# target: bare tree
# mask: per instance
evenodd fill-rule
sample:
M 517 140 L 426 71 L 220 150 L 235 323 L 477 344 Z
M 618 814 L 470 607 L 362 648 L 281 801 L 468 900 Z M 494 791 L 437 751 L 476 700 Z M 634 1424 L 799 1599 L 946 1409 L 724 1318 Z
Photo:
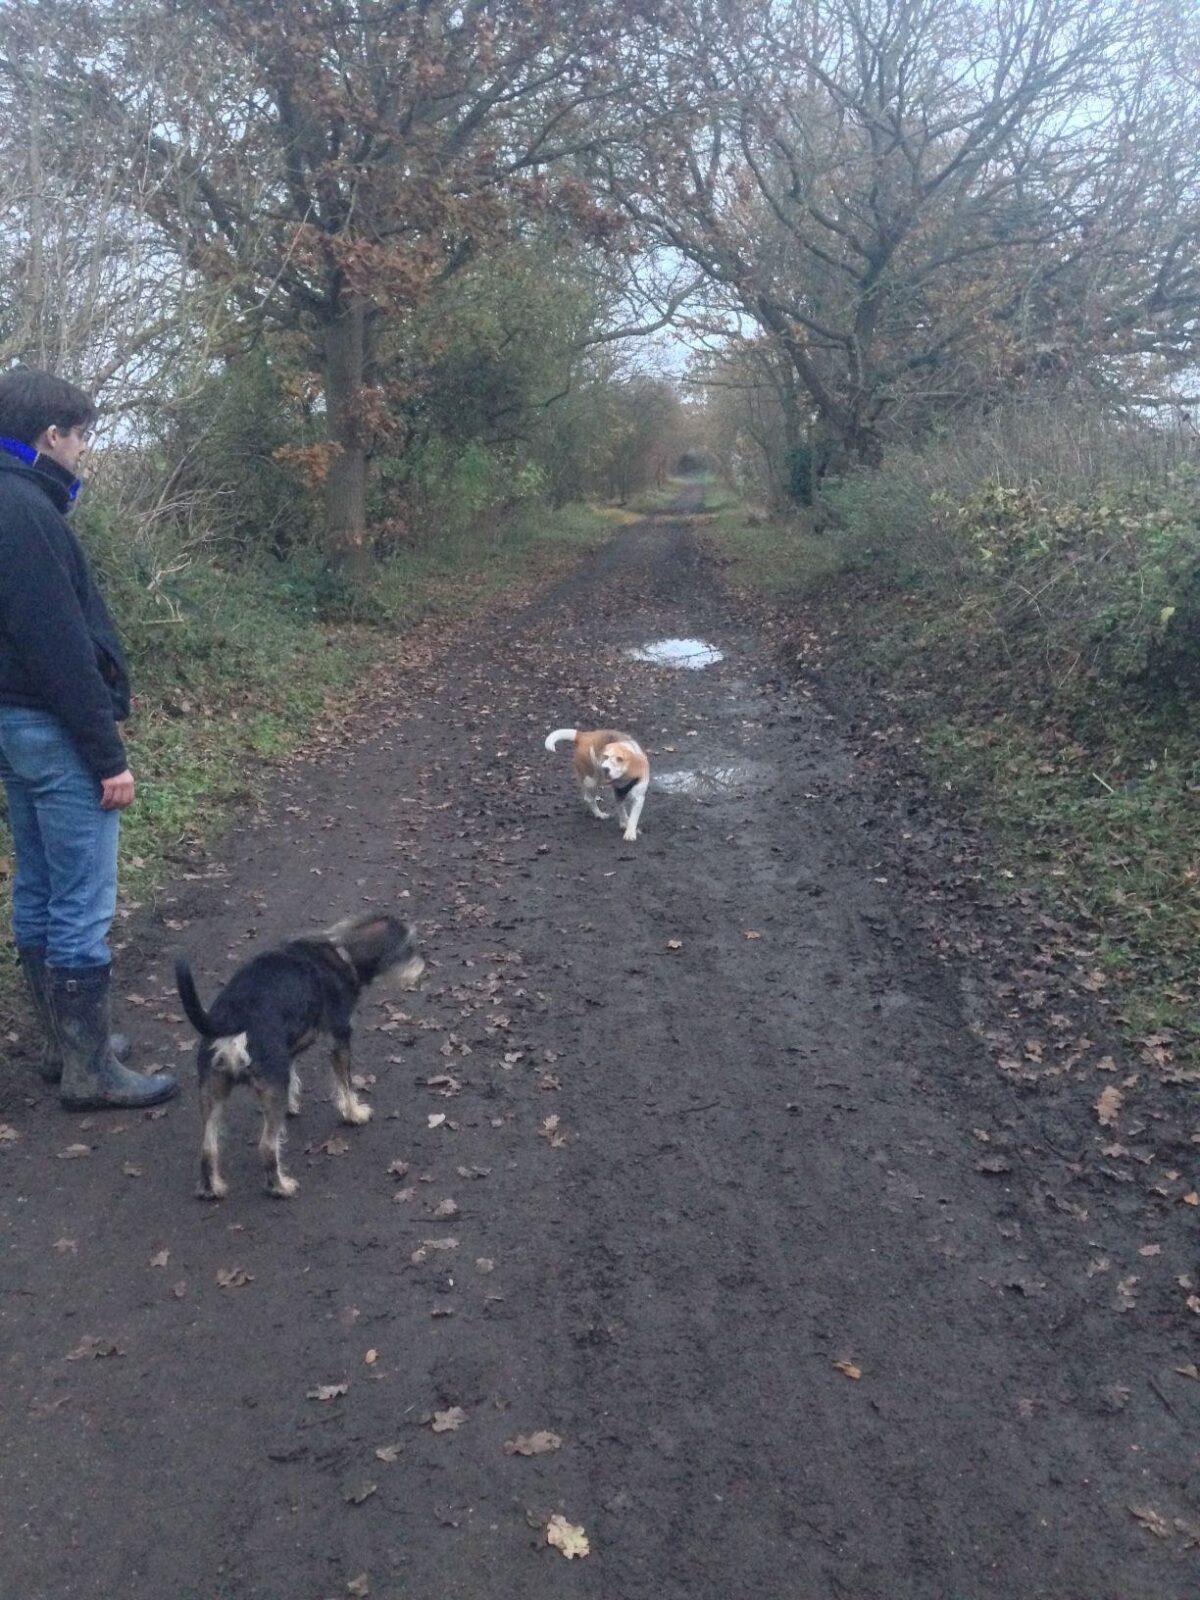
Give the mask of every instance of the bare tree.
M 1200 303 L 1197 87 L 1167 53 L 1187 10 L 1166 0 L 1128 6 L 1116 0 L 792 0 L 761 8 L 687 0 L 687 23 L 637 153 L 607 154 L 603 178 L 637 222 L 699 266 L 736 309 L 751 316 L 777 342 L 818 416 L 831 461 L 876 461 L 889 426 L 1039 370 L 1087 366 L 1100 377 L 1118 363 L 1189 360 Z

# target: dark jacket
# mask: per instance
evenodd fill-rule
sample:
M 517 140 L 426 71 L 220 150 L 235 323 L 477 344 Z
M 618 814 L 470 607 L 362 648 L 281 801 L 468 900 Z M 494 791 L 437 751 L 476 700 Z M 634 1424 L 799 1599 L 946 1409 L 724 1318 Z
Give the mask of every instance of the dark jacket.
M 111 617 L 100 594 L 83 551 L 65 516 L 74 488 L 69 473 L 43 456 L 31 466 L 0 446 L 0 704 L 37 708 L 52 713 L 65 725 L 86 765 L 100 780 L 124 772 L 129 762 L 116 724 L 129 715 L 130 691 L 126 660 Z

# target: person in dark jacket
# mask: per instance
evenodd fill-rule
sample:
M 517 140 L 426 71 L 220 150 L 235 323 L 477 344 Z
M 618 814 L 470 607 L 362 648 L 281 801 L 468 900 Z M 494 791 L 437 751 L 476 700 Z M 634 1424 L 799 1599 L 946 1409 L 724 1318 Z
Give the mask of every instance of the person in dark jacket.
M 96 413 L 89 395 L 47 372 L 18 368 L 0 376 L 0 776 L 6 793 L 14 853 L 13 924 L 19 959 L 44 1036 L 43 1077 L 59 1084 L 62 1103 L 70 1109 L 149 1106 L 169 1097 L 178 1087 L 170 1074 L 143 1076 L 121 1065 L 110 1034 L 111 959 L 107 941 L 116 905 L 119 817 L 134 800 L 135 786 L 118 726 L 130 710 L 130 686 L 123 648 L 81 546 L 65 516 L 80 487 L 76 475 Z

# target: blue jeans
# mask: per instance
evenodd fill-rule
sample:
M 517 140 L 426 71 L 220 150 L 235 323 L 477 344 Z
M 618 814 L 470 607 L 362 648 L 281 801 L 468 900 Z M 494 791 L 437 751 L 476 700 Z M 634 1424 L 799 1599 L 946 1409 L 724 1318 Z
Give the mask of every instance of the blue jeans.
M 50 712 L 0 705 L 0 776 L 6 793 L 16 866 L 13 883 L 13 928 L 17 946 L 45 947 L 47 965 L 56 968 L 101 967 L 111 962 L 107 938 L 116 909 L 119 812 L 100 810 L 101 783 L 84 765 L 65 727 Z

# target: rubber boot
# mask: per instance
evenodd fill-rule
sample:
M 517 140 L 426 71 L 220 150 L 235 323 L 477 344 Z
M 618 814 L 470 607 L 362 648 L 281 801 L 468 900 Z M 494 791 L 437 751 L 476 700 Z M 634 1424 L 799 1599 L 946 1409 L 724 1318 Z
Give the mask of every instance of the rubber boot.
M 173 1096 L 179 1088 L 173 1075 L 166 1073 L 144 1076 L 125 1067 L 114 1057 L 110 1045 L 111 967 L 50 969 L 49 993 L 63 1059 L 61 1102 L 68 1109 L 137 1108 L 155 1105 Z
M 61 1081 L 63 1067 L 61 1047 L 57 1036 L 48 988 L 49 982 L 45 959 L 45 948 L 41 946 L 17 947 L 18 958 L 41 1037 L 41 1052 L 37 1064 L 38 1073 L 46 1083 L 56 1084 Z M 131 1052 L 130 1040 L 123 1033 L 113 1033 L 110 1040 L 110 1049 L 119 1062 L 127 1061 Z

